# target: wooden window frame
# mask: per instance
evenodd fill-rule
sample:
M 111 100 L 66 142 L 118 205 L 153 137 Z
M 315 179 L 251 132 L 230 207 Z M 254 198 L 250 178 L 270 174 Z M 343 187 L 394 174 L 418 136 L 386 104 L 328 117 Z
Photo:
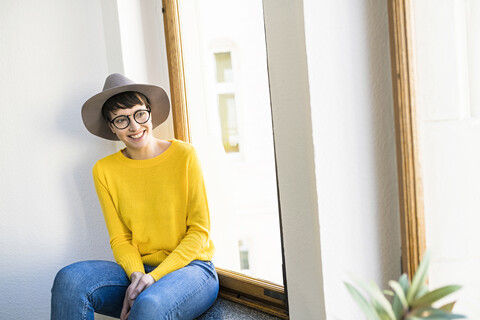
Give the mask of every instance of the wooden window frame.
M 173 121 L 175 138 L 187 142 L 191 142 L 191 138 L 189 126 L 185 79 L 179 15 L 178 0 L 162 0 L 168 65 L 169 72 L 170 92 L 172 108 L 172 117 Z M 264 280 L 258 279 L 239 273 L 216 267 L 219 278 L 220 286 L 219 296 L 223 298 L 272 315 L 284 319 L 288 319 L 288 302 L 285 287 Z
M 423 189 L 418 145 L 416 108 L 414 52 L 412 33 L 412 19 L 411 0 L 388 0 L 388 7 L 390 38 L 392 77 L 395 117 L 398 174 L 401 231 L 402 243 L 402 269 L 412 279 L 426 249 Z

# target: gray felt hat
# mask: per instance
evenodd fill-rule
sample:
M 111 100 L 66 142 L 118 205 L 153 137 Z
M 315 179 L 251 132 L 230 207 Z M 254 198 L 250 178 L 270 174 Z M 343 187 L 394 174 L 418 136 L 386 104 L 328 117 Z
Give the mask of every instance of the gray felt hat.
M 130 91 L 140 92 L 148 98 L 151 110 L 152 126 L 154 128 L 163 123 L 168 117 L 170 110 L 169 98 L 164 90 L 160 87 L 154 85 L 138 84 L 118 73 L 114 73 L 107 77 L 102 91 L 88 99 L 84 104 L 81 111 L 83 123 L 90 133 L 109 140 L 119 140 L 115 134 L 110 129 L 102 114 L 102 108 L 105 102 L 111 97 L 119 93 Z

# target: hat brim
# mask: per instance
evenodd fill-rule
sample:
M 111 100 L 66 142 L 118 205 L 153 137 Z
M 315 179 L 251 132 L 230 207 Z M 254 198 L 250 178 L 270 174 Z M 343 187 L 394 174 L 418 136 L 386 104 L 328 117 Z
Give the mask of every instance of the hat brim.
M 102 108 L 105 102 L 111 97 L 119 93 L 130 91 L 140 92 L 147 97 L 150 103 L 151 112 L 152 126 L 154 128 L 163 123 L 168 117 L 170 110 L 170 106 L 169 99 L 165 91 L 160 87 L 154 85 L 140 84 L 128 84 L 103 91 L 93 96 L 85 102 L 82 108 L 82 119 L 87 130 L 91 133 L 99 137 L 110 140 L 117 141 L 120 139 L 111 131 L 108 124 L 103 117 L 102 112 Z

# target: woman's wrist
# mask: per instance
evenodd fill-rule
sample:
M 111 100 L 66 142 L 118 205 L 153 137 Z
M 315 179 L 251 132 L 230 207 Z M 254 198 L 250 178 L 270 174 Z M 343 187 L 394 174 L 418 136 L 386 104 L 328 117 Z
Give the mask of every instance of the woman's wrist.
M 145 274 L 139 271 L 134 271 L 136 272 L 132 272 L 130 276 L 131 282 L 135 282 L 133 281 L 140 278 Z

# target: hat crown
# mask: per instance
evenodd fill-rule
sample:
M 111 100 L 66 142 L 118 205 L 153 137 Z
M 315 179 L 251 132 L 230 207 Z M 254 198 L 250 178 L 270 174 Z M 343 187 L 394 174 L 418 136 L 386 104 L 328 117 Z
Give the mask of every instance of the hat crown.
M 105 83 L 103 89 L 103 91 L 108 90 L 113 88 L 131 84 L 134 84 L 134 82 L 123 75 L 118 73 L 115 73 L 110 75 L 106 78 Z

